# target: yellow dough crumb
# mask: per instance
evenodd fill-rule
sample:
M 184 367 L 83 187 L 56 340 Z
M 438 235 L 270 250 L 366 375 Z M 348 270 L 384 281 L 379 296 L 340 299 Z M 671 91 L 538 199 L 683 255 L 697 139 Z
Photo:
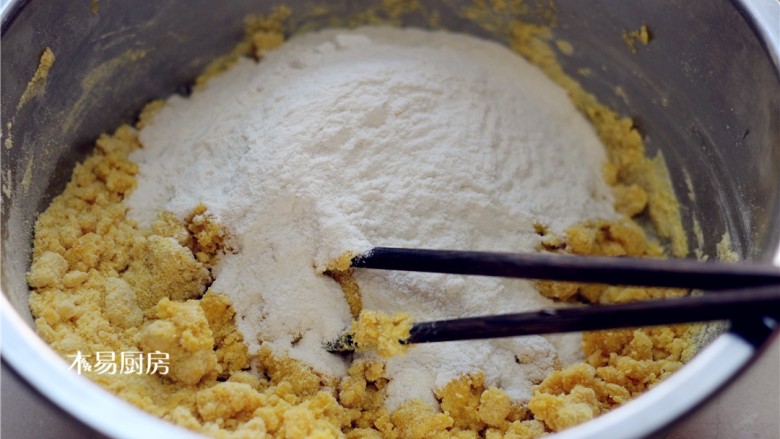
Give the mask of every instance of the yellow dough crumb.
M 350 269 L 346 270 L 329 270 L 323 273 L 331 277 L 340 285 L 350 309 L 350 312 L 353 318 L 358 318 L 363 308 L 362 299 L 359 286 L 354 277 L 354 269 Z
M 217 360 L 221 366 L 220 377 L 229 377 L 231 373 L 247 369 L 249 365 L 249 357 L 248 350 L 241 333 L 236 330 L 234 324 L 235 314 L 229 297 L 209 290 L 202 298 L 200 302 L 205 317 L 212 332 L 214 340 L 213 345 Z
M 621 184 L 613 186 L 613 193 L 615 197 L 615 207 L 616 211 L 625 215 L 628 217 L 635 217 L 644 211 L 648 202 L 648 197 L 646 191 L 636 184 L 628 185 Z
M 571 43 L 568 42 L 564 40 L 556 40 L 555 42 L 556 46 L 558 49 L 563 55 L 570 56 L 574 53 L 574 48 Z
M 235 65 L 239 58 L 246 56 L 255 56 L 258 60 L 267 52 L 279 46 L 284 40 L 284 24 L 291 14 L 290 8 L 283 6 L 276 6 L 268 16 L 257 16 L 248 18 L 245 25 L 246 37 L 228 54 L 215 60 L 208 65 L 202 74 L 195 79 L 195 87 L 201 87 L 212 78 L 220 75 Z
M 735 262 L 739 260 L 739 256 L 732 250 L 731 238 L 729 233 L 727 232 L 723 234 L 721 241 L 717 245 L 717 256 L 718 260 L 728 262 Z
M 68 261 L 58 253 L 47 251 L 35 260 L 28 275 L 28 283 L 31 287 L 35 288 L 56 287 L 64 282 L 64 277 L 68 269 Z
M 158 99 L 150 102 L 144 106 L 139 115 L 136 124 L 136 128 L 140 129 L 144 128 L 154 117 L 157 112 L 163 108 L 165 104 L 165 100 Z
M 173 239 L 153 235 L 145 238 L 138 238 L 130 251 L 130 260 L 125 273 L 125 277 L 129 284 L 135 289 L 138 302 L 142 309 L 147 309 L 158 303 L 162 298 L 170 298 L 174 300 L 182 300 L 194 298 L 203 293 L 210 278 L 208 270 L 196 260 L 192 253 Z
M 700 328 L 694 325 L 679 325 L 670 327 L 631 329 L 585 333 L 582 346 L 586 357 L 586 363 L 577 364 L 551 374 L 536 388 L 528 406 L 536 418 L 544 423 L 551 430 L 558 431 L 584 422 L 629 400 L 645 391 L 677 370 L 695 353 L 690 341 Z
M 362 310 L 362 299 L 359 286 L 354 277 L 354 269 L 351 268 L 352 261 L 357 255 L 352 252 L 346 252 L 328 264 L 326 268 L 322 273 L 332 278 L 340 285 L 350 309 L 350 312 L 353 318 L 358 318 Z
M 209 326 L 202 309 L 197 301 L 175 302 L 163 297 L 152 312 L 154 319 L 140 331 L 140 347 L 146 352 L 164 352 L 170 355 L 170 372 L 167 376 L 177 382 L 187 385 L 196 384 L 208 374 L 217 372 L 216 354 L 213 350 L 214 342 L 213 334 Z
M 571 227 L 558 242 L 558 248 L 576 255 L 651 257 L 663 257 L 662 247 L 647 237 L 643 229 L 633 222 L 628 220 L 620 221 L 592 221 Z M 552 299 L 565 301 L 575 299 L 592 303 L 618 303 L 659 298 L 680 297 L 686 294 L 687 290 L 678 289 L 611 286 L 595 284 L 584 284 L 568 282 L 536 281 L 540 293 Z
M 252 35 L 252 39 L 254 51 L 254 55 L 256 59 L 261 59 L 265 53 L 278 47 L 284 42 L 284 36 L 277 32 L 259 30 Z
M 413 323 L 411 317 L 405 313 L 398 313 L 390 315 L 381 312 L 364 310 L 360 313 L 358 318 L 351 326 L 351 333 L 358 350 L 369 350 L 374 351 L 382 357 L 388 357 L 404 353 L 409 347 L 401 342 L 408 340 Z
M 632 53 L 636 53 L 638 50 L 637 44 L 639 43 L 645 46 L 649 44 L 651 37 L 649 30 L 646 25 L 642 24 L 638 30 L 631 31 L 627 31 L 623 33 L 623 39 L 629 49 Z

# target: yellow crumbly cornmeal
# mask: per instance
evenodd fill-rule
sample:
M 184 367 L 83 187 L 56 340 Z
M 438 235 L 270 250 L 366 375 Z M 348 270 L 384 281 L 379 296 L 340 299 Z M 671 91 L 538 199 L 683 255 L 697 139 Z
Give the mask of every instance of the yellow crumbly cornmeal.
M 65 357 L 79 352 L 92 358 L 111 352 L 169 353 L 171 369 L 165 374 L 103 374 L 96 370 L 82 372 L 112 392 L 151 413 L 182 426 L 215 437 L 241 437 L 534 438 L 584 422 L 636 396 L 678 369 L 694 352 L 695 325 L 595 332 L 583 335 L 584 362 L 552 373 L 538 386 L 526 407 L 516 404 L 500 388 L 486 387 L 481 372 L 459 377 L 435 392 L 440 408 L 412 400 L 390 413 L 383 407 L 388 380 L 383 362 L 361 360 L 353 363 L 342 380 L 318 374 L 299 360 L 275 357 L 267 348 L 251 356 L 235 324 L 235 313 L 228 297 L 210 290 L 211 270 L 224 252 L 230 251 L 229 234 L 201 204 L 181 221 L 169 212 L 162 212 L 150 229 L 141 229 L 127 218 L 123 200 L 134 189 L 137 167 L 127 155 L 140 146 L 134 128 L 125 125 L 112 134 L 99 137 L 93 155 L 75 168 L 70 183 L 36 222 L 32 265 L 29 274 L 30 306 L 40 336 Z M 536 64 L 569 93 L 576 106 L 591 120 L 607 150 L 609 159 L 603 177 L 614 189 L 617 211 L 626 216 L 621 221 L 594 221 L 574 226 L 561 236 L 550 235 L 544 224 L 537 224 L 542 250 L 587 255 L 620 255 L 664 257 L 664 249 L 630 218 L 646 214 L 659 236 L 670 241 L 672 255 L 687 254 L 687 244 L 662 158 L 647 159 L 641 137 L 629 119 L 622 118 L 599 103 L 561 70 L 552 49 L 549 27 L 517 21 L 501 22 L 500 17 L 517 16 L 530 10 L 521 0 L 489 1 L 478 0 L 460 12 Z M 200 85 L 231 66 L 239 56 L 261 57 L 280 43 L 292 10 L 281 6 L 269 15 L 247 21 L 248 37 L 234 52 L 212 64 L 196 82 Z M 359 287 L 348 270 L 350 257 L 325 272 L 341 284 L 357 322 L 353 330 L 365 346 L 382 339 L 394 347 L 411 324 L 408 318 L 391 319 L 392 333 L 384 332 L 381 316 L 362 310 Z M 627 288 L 539 281 L 539 292 L 557 300 L 609 303 L 683 295 L 684 290 Z M 396 20 L 408 10 L 425 17 L 434 28 L 439 17 L 414 0 L 384 0 L 376 11 L 335 19 L 334 24 L 362 24 Z M 554 24 L 554 8 L 538 10 L 548 26 Z M 141 127 L 160 103 L 151 105 L 138 119 Z M 329 11 L 313 9 L 309 13 L 326 16 Z
M 383 357 L 388 357 L 403 354 L 409 347 L 401 342 L 408 340 L 413 323 L 411 317 L 405 313 L 398 313 L 390 315 L 380 312 L 363 310 L 359 315 L 358 319 L 352 323 L 350 332 L 353 340 L 358 350 L 371 350 Z
M 638 49 L 637 43 L 641 43 L 643 45 L 649 44 L 650 40 L 650 34 L 649 30 L 645 24 L 642 24 L 639 29 L 632 31 L 627 31 L 623 33 L 623 39 L 629 49 L 633 53 L 637 53 Z
M 49 72 L 53 65 L 56 59 L 52 50 L 48 47 L 45 47 L 40 57 L 38 66 L 32 77 L 28 83 L 16 107 L 17 111 L 23 107 L 30 99 L 36 96 L 42 96 L 44 92 Z
M 347 252 L 329 263 L 325 270 L 320 273 L 328 276 L 332 278 L 340 285 L 350 309 L 350 312 L 354 318 L 358 318 L 362 310 L 362 298 L 359 286 L 353 276 L 353 270 L 351 267 L 352 260 L 357 255 L 351 252 Z

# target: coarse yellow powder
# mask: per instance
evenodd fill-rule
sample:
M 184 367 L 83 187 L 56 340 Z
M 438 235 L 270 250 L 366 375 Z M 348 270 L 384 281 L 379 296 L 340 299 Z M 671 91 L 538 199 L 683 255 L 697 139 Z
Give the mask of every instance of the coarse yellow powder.
M 364 311 L 359 314 L 357 319 L 351 326 L 351 335 L 358 350 L 371 350 L 383 357 L 403 354 L 409 347 L 402 343 L 408 339 L 413 323 L 411 317 L 405 313 L 398 313 L 391 315 L 375 311 Z
M 637 44 L 648 45 L 650 41 L 651 37 L 650 32 L 647 26 L 644 23 L 639 29 L 631 31 L 625 31 L 622 37 L 627 46 L 632 53 L 637 53 L 638 49 Z
M 363 308 L 359 285 L 354 278 L 354 271 L 351 267 L 352 260 L 358 255 L 351 252 L 347 252 L 336 259 L 330 262 L 322 273 L 332 278 L 340 285 L 350 309 L 350 312 L 353 318 L 358 318 Z
M 40 57 L 38 66 L 32 77 L 28 83 L 16 107 L 17 111 L 21 109 L 31 98 L 43 95 L 46 85 L 50 69 L 53 67 L 56 58 L 52 50 L 48 47 L 45 47 Z

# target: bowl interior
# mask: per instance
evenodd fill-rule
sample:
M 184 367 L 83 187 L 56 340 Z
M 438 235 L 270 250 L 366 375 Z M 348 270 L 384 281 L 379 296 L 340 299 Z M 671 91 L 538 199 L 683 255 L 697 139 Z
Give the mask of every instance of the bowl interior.
M 682 207 L 683 223 L 690 236 L 690 247 L 714 258 L 723 233 L 729 233 L 734 251 L 744 259 L 772 260 L 780 242 L 780 112 L 780 80 L 775 66 L 739 4 L 716 0 L 647 2 L 640 0 L 590 3 L 586 9 L 578 0 L 556 0 L 553 18 L 549 8 L 530 7 L 496 13 L 493 18 L 498 29 L 519 14 L 532 21 L 555 23 L 554 39 L 569 42 L 576 50 L 558 58 L 565 70 L 603 103 L 636 121 L 651 154 L 662 151 Z M 250 14 L 267 13 L 276 3 L 241 0 L 219 5 L 207 0 L 180 2 L 128 2 L 100 0 L 92 10 L 87 2 L 17 1 L 4 11 L 2 27 L 2 132 L 6 147 L 2 147 L 2 291 L 18 314 L 32 327 L 25 274 L 29 266 L 34 219 L 69 180 L 73 166 L 87 155 L 99 133 L 133 120 L 145 102 L 182 91 L 214 57 L 227 53 L 243 35 L 243 18 Z M 287 0 L 293 14 L 288 22 L 291 32 L 328 26 L 333 16 L 348 16 L 383 3 L 379 1 L 343 2 Z M 471 1 L 420 1 L 429 10 L 437 11 L 439 27 L 506 41 L 460 14 Z M 56 54 L 44 95 L 18 105 L 45 46 Z M 651 30 L 651 43 L 632 54 L 622 35 L 645 24 Z M 414 12 L 395 17 L 402 25 L 428 27 L 431 21 Z

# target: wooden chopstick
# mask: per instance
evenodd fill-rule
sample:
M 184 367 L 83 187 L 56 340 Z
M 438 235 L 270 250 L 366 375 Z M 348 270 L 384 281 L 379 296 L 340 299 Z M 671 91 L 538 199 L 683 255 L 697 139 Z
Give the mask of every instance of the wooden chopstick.
M 711 290 L 731 289 L 780 283 L 780 267 L 768 264 L 704 262 L 682 259 L 662 259 L 615 257 L 576 256 L 538 253 L 508 253 L 378 247 L 353 259 L 352 266 L 358 268 L 489 276 L 512 277 L 532 279 L 622 285 L 683 288 L 695 288 Z
M 587 331 L 620 328 L 733 319 L 780 314 L 780 283 L 751 288 L 721 291 L 674 299 L 652 300 L 613 305 L 601 305 L 543 309 L 536 311 L 510 314 L 483 316 L 415 323 L 407 340 L 401 340 L 404 344 L 470 340 L 554 333 Z M 356 347 L 348 334 L 326 344 L 324 349 L 336 353 L 352 352 Z
M 746 318 L 780 314 L 780 267 L 750 263 L 725 263 L 616 257 L 587 257 L 536 253 L 528 254 L 378 247 L 352 260 L 352 266 L 358 268 L 525 278 L 562 281 L 658 287 L 695 288 L 721 291 L 675 299 L 653 300 L 614 305 L 553 308 L 521 313 L 472 317 L 416 323 L 412 327 L 409 338 L 401 343 L 421 343 L 480 339 L 567 332 L 573 332 Z M 345 353 L 356 349 L 349 333 L 324 344 L 329 352 Z
M 586 331 L 645 326 L 649 326 L 755 317 L 780 312 L 780 285 L 769 285 L 749 289 L 727 290 L 680 298 L 651 300 L 612 305 L 602 305 L 544 309 L 538 311 L 425 322 L 414 324 L 407 343 L 420 343 L 491 338 L 553 333 Z

